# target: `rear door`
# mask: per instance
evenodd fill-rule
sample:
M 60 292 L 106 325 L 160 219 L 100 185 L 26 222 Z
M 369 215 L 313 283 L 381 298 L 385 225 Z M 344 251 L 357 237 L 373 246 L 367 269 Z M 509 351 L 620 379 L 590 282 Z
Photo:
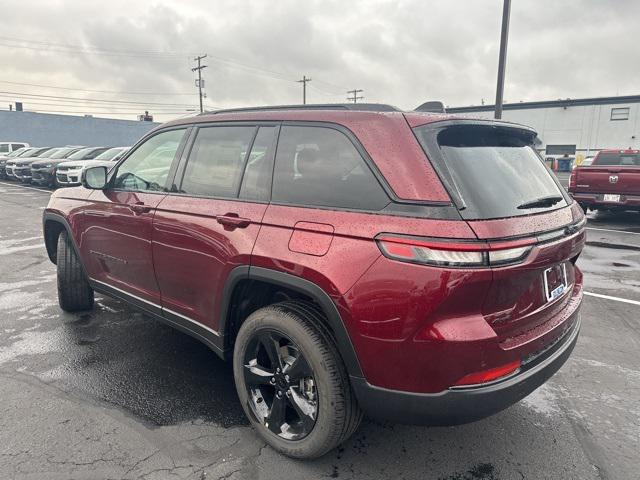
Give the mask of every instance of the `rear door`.
M 510 338 L 515 338 L 558 316 L 558 312 L 581 292 L 575 281 L 580 274 L 574 265 L 584 243 L 583 214 L 560 185 L 533 148 L 534 132 L 524 128 L 476 124 L 459 124 L 448 127 L 419 127 L 415 129 L 417 136 L 448 187 L 459 208 L 460 213 L 480 240 L 486 240 L 490 245 L 502 242 L 511 242 L 512 246 L 530 250 L 524 261 L 501 266 L 497 257 L 492 264 L 493 280 L 483 307 L 484 318 L 498 333 Z
M 80 247 L 89 276 L 94 280 L 121 291 L 142 302 L 140 306 L 160 312 L 160 294 L 154 271 L 151 243 L 152 235 L 152 221 L 157 206 L 165 196 L 185 138 L 185 127 L 158 132 L 141 144 L 118 166 L 106 189 L 94 191 L 90 197 L 90 202 L 84 209 L 81 222 Z
M 272 124 L 253 125 L 242 124 L 199 127 L 194 133 L 195 137 L 189 152 L 185 152 L 183 161 L 176 177 L 176 189 L 161 201 L 153 223 L 153 252 L 155 268 L 162 296 L 163 313 L 176 322 L 196 322 L 211 332 L 219 331 L 219 313 L 224 285 L 231 271 L 237 266 L 250 264 L 250 257 L 270 195 L 270 187 L 277 126 Z

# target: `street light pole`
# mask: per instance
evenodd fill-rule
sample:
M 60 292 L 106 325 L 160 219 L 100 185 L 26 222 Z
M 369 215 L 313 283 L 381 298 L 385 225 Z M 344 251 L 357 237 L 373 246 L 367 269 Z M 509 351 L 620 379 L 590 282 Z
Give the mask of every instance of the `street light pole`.
M 501 35 L 497 83 L 494 119 L 502 119 L 504 85 L 504 79 L 506 64 L 506 57 L 508 37 L 511 0 L 504 0 L 503 9 Z

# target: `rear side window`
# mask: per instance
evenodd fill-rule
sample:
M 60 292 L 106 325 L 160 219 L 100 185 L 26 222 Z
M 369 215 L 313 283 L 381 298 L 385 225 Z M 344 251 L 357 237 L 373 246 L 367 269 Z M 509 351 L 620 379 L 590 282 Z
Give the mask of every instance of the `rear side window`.
M 389 203 L 388 197 L 361 155 L 345 134 L 333 128 L 298 126 L 283 126 L 280 133 L 276 157 L 273 184 L 272 201 L 280 203 L 365 210 L 380 210 Z
M 9 144 L 3 143 L 4 144 L 0 144 L 0 153 L 8 153 L 9 151 Z
M 273 167 L 273 152 L 274 136 L 276 127 L 260 127 L 253 143 L 250 154 L 247 160 L 240 192 L 240 198 L 258 201 L 268 201 L 270 196 L 271 184 L 271 178 Z
M 246 157 L 256 130 L 254 126 L 220 126 L 218 127 L 208 127 L 199 129 L 188 159 L 180 189 L 182 193 L 195 196 L 220 197 L 236 198 L 238 194 Z
M 631 152 L 627 153 L 623 152 L 620 153 L 616 152 L 605 152 L 598 155 L 593 162 L 593 166 L 599 165 L 608 166 L 606 165 L 617 166 L 640 166 L 640 153 L 636 152 Z
M 533 132 L 511 128 L 477 125 L 460 125 L 441 130 L 433 140 L 433 130 L 427 126 L 415 128 L 416 136 L 431 159 L 439 158 L 434 165 L 442 178 L 446 179 L 450 189 L 454 189 L 465 205 L 460 211 L 463 218 L 470 220 L 511 217 L 553 210 L 568 205 L 563 194 L 541 159 L 532 147 Z

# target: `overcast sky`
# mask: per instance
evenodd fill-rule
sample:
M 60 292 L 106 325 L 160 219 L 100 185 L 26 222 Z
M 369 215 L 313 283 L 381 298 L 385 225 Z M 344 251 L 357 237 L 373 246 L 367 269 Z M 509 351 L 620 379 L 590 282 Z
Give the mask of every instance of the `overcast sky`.
M 212 108 L 301 102 L 301 84 L 294 82 L 304 75 L 312 78 L 306 95 L 309 103 L 343 102 L 349 89 L 364 89 L 365 101 L 390 103 L 409 110 L 428 100 L 440 100 L 451 106 L 494 102 L 502 0 L 355 0 L 347 1 L 257 0 L 200 0 L 170 1 L 116 0 L 102 1 L 80 0 L 3 0 L 0 46 L 0 105 L 6 109 L 11 100 L 23 100 L 26 110 L 90 113 L 122 118 L 135 118 L 134 112 L 148 109 L 163 121 L 197 105 L 192 56 L 205 53 L 206 107 Z M 505 92 L 507 102 L 616 95 L 640 94 L 639 2 L 631 0 L 513 0 Z

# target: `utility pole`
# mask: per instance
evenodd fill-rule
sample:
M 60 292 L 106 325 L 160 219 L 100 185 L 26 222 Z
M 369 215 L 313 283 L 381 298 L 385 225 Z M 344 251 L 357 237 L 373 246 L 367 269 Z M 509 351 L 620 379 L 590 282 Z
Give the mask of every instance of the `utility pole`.
M 198 77 L 197 84 L 199 92 L 199 101 L 200 113 L 203 113 L 203 94 L 202 90 L 203 86 L 203 82 L 201 74 L 202 70 L 208 66 L 206 65 L 201 65 L 201 60 L 207 57 L 207 54 L 200 56 L 198 56 L 193 60 L 197 62 L 197 67 L 190 69 L 195 72 L 196 70 L 198 73 Z
M 354 103 L 354 104 L 357 103 L 357 100 L 364 99 L 364 96 L 359 96 L 358 94 L 363 92 L 363 90 L 361 89 L 356 89 L 352 90 L 346 92 L 349 94 L 352 94 L 352 96 L 346 98 L 348 100 Z
M 297 83 L 302 83 L 303 89 L 303 104 L 306 104 L 306 84 L 312 80 L 311 78 L 307 78 L 307 77 L 303 75 L 303 79 L 297 81 Z
M 510 15 L 510 10 L 511 0 L 504 0 L 503 9 L 501 35 L 497 83 L 494 119 L 502 119 L 504 85 L 504 79 L 506 64 L 506 57 L 508 36 Z

